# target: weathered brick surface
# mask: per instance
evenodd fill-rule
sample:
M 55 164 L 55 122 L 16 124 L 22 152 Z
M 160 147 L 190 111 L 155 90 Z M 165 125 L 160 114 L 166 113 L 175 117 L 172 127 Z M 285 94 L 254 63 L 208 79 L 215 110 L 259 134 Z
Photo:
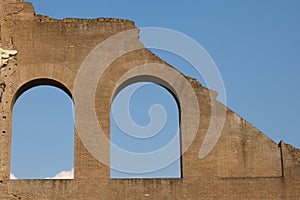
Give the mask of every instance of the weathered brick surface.
M 151 74 L 166 78 L 171 86 L 176 87 L 176 79 L 187 79 L 197 97 L 197 101 L 201 112 L 197 134 L 190 147 L 182 157 L 182 179 L 145 179 L 111 180 L 108 167 L 98 162 L 84 146 L 78 134 L 75 130 L 75 180 L 9 180 L 11 131 L 11 118 L 13 105 L 17 97 L 28 88 L 41 84 L 48 84 L 60 87 L 73 96 L 74 79 L 81 64 L 90 51 L 102 41 L 119 32 L 135 28 L 134 23 L 128 20 L 110 19 L 81 20 L 77 19 L 55 20 L 47 17 L 34 15 L 34 11 L 31 5 L 20 0 L 0 0 L 1 6 L 1 48 L 19 50 L 16 59 L 11 61 L 1 76 L 5 81 L 7 86 L 0 107 L 0 199 L 152 199 L 300 199 L 300 161 L 299 150 L 283 143 L 277 145 L 254 127 L 220 103 L 216 103 L 217 109 L 226 109 L 226 120 L 221 136 L 212 152 L 203 159 L 198 159 L 199 151 L 210 123 L 212 110 L 210 102 L 215 102 L 215 98 L 211 99 L 210 91 L 191 78 L 185 77 L 145 49 L 130 52 L 116 59 L 107 69 L 99 81 L 96 93 L 96 111 L 98 120 L 106 135 L 109 136 L 109 116 L 111 101 L 117 88 L 127 78 L 134 75 L 138 76 Z M 148 63 L 166 64 L 165 74 L 155 68 L 147 69 L 136 67 Z M 137 30 L 135 34 L 128 36 L 128 45 L 139 43 Z M 184 139 L 190 135 L 188 126 L 182 132 Z M 181 105 L 181 112 L 184 116 L 189 105 Z M 186 88 L 179 88 L 177 92 L 182 95 Z M 183 119 L 183 127 L 188 124 Z

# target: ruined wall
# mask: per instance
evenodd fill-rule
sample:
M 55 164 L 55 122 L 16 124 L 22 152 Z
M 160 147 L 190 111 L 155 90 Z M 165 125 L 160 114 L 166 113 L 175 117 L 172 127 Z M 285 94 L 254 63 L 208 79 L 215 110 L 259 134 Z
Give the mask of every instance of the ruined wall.
M 57 20 L 34 14 L 34 10 L 30 3 L 25 3 L 21 0 L 0 0 L 1 6 L 1 49 L 18 50 L 17 55 L 10 60 L 1 73 L 1 78 L 5 84 L 5 88 L 0 105 L 0 199 L 145 199 L 210 199 L 214 198 L 227 199 L 300 199 L 300 161 L 299 150 L 283 143 L 276 144 L 232 111 L 216 101 L 216 95 L 206 88 L 201 86 L 195 79 L 186 77 L 142 47 L 139 41 L 138 31 L 132 21 L 117 19 L 73 19 Z M 158 82 L 176 94 L 180 105 L 182 128 L 182 147 L 190 136 L 190 127 L 194 125 L 189 123 L 190 119 L 199 118 L 198 130 L 192 144 L 182 157 L 182 179 L 145 179 L 111 180 L 108 167 L 98 161 L 84 145 L 76 129 L 74 134 L 75 140 L 75 161 L 74 166 L 75 176 L 74 180 L 9 180 L 12 108 L 17 97 L 31 87 L 43 84 L 53 85 L 61 88 L 71 96 L 76 104 L 77 100 L 74 91 L 75 78 L 82 63 L 89 53 L 101 42 L 115 34 L 129 29 L 135 29 L 134 34 L 127 35 L 123 43 L 116 44 L 119 49 L 137 46 L 142 48 L 122 55 L 107 67 L 100 78 L 96 90 L 96 110 L 97 118 L 106 136 L 109 137 L 109 114 L 112 99 L 119 86 L 135 77 L 146 80 L 148 76 L 155 77 Z M 199 159 L 199 150 L 209 127 L 213 109 L 225 109 L 226 113 L 225 123 L 221 136 L 212 152 L 203 159 Z M 103 62 L 118 51 L 113 47 L 108 47 Z M 193 97 L 186 93 L 190 87 L 195 95 L 197 105 L 193 104 Z M 193 106 L 199 107 L 201 116 L 193 116 Z M 143 64 L 153 63 L 152 68 L 143 68 Z M 177 82 L 186 84 L 179 86 Z M 106 151 L 110 147 L 105 145 Z

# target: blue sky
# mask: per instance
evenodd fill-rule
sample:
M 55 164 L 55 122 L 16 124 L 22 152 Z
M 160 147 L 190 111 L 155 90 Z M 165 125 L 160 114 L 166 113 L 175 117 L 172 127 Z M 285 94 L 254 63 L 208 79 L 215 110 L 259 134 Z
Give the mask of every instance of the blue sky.
M 73 157 L 74 147 L 73 148 L 74 140 L 73 134 L 74 136 L 73 101 L 63 91 L 54 87 L 42 86 L 32 88 L 19 97 L 14 106 L 13 113 L 12 143 L 11 166 L 11 172 L 18 178 L 34 179 L 39 178 L 52 177 L 64 170 L 69 170 L 73 168 L 74 156 Z
M 112 105 L 111 114 L 111 142 L 123 150 L 132 153 L 147 153 L 156 151 L 168 145 L 172 139 L 176 140 L 175 145 L 171 146 L 172 151 L 177 159 L 180 157 L 179 113 L 177 103 L 172 95 L 164 88 L 155 84 L 142 82 L 130 85 L 123 89 L 115 98 Z M 137 159 L 134 161 L 128 162 L 130 155 L 126 156 L 119 156 L 118 151 L 111 147 L 111 159 L 112 167 L 120 165 L 119 170 L 111 169 L 111 178 L 117 178 L 140 177 L 144 178 L 151 177 L 158 177 L 177 178 L 181 177 L 180 169 L 181 165 L 179 158 L 168 166 L 163 166 L 157 170 L 153 170 L 154 166 L 152 156 L 145 156 L 142 163 Z M 157 164 L 167 159 L 162 150 L 155 158 Z M 130 171 L 138 172 L 143 171 L 150 165 L 153 172 L 141 173 L 130 173 Z M 147 112 L 152 108 L 151 115 Z M 136 124 L 136 126 L 130 126 L 127 124 Z M 170 153 L 166 156 L 170 158 Z M 154 108 L 155 105 L 160 107 Z M 128 107 L 126 104 L 128 101 Z M 161 125 L 159 122 L 163 122 Z
M 59 18 L 72 17 L 86 18 L 107 17 L 121 18 L 133 20 L 137 27 L 160 27 L 173 29 L 183 33 L 193 38 L 205 48 L 216 63 L 224 81 L 227 97 L 227 106 L 236 112 L 272 139 L 277 143 L 281 140 L 300 148 L 300 104 L 300 80 L 299 76 L 300 72 L 300 12 L 300 2 L 296 0 L 281 1 L 277 0 L 267 0 L 263 1 L 255 0 L 242 1 L 232 0 L 215 2 L 209 1 L 172 1 L 168 0 L 160 1 L 155 0 L 149 1 L 122 1 L 118 0 L 104 1 L 88 0 L 84 1 L 72 0 L 60 1 L 56 0 L 48 1 L 32 1 L 37 13 Z M 189 76 L 193 76 L 190 66 L 180 59 L 161 53 L 160 56 Z

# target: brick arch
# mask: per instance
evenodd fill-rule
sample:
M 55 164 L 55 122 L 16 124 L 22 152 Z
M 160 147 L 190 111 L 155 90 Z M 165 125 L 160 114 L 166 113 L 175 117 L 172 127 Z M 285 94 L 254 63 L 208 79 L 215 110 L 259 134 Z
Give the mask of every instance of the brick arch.
M 182 144 L 181 131 L 181 112 L 180 103 L 178 98 L 178 94 L 174 88 L 166 81 L 157 76 L 145 75 L 140 75 L 129 78 L 120 84 L 116 89 L 113 94 L 113 98 L 111 102 L 111 110 L 117 95 L 128 87 L 136 83 L 144 83 L 148 84 L 151 83 L 159 87 L 159 90 L 164 90 L 169 96 L 168 102 L 175 102 L 175 106 L 172 110 L 177 112 L 176 117 L 177 122 L 170 122 L 168 118 L 170 112 L 167 112 L 166 124 L 164 124 L 163 126 L 170 123 L 172 127 L 178 126 L 178 131 L 176 135 L 172 135 L 172 139 L 165 141 L 164 139 L 165 144 L 159 148 L 158 148 L 153 151 L 158 151 L 168 156 L 162 159 L 158 158 L 160 153 L 156 153 L 147 151 L 148 154 L 143 156 L 143 161 L 148 162 L 154 165 L 148 169 L 147 167 L 143 168 L 137 167 L 135 170 L 134 167 L 123 168 L 122 164 L 120 165 L 110 164 L 113 168 L 117 166 L 117 170 L 131 170 L 128 175 L 122 173 L 122 172 L 118 175 L 111 176 L 112 179 L 117 179 L 121 177 L 131 179 L 136 179 L 135 172 L 142 170 L 149 170 L 150 174 L 146 175 L 142 174 L 138 175 L 139 178 L 152 178 L 159 179 L 163 177 L 174 178 L 183 178 L 182 161 L 182 153 L 181 148 Z M 164 170 L 175 163 L 176 163 L 176 167 L 176 172 L 168 173 L 168 170 L 162 172 L 162 174 L 156 174 L 157 170 Z M 122 156 L 128 156 L 127 158 L 133 162 L 138 162 L 142 158 L 138 156 L 136 157 L 130 154 L 125 154 Z M 110 158 L 114 160 L 114 163 L 121 163 L 116 161 L 120 158 L 112 157 L 112 153 L 115 149 L 115 146 L 120 147 L 115 144 L 113 148 L 110 149 Z M 161 135 L 168 134 L 161 129 L 159 133 L 152 137 L 161 137 Z M 161 161 L 167 158 L 173 158 L 168 163 L 160 164 L 153 164 L 154 163 L 164 163 Z M 143 138 L 148 140 L 149 144 L 154 144 L 155 140 L 151 140 L 152 136 L 148 138 Z M 114 129 L 110 128 L 110 136 L 114 133 Z M 166 151 L 160 149 L 173 149 L 166 154 Z M 156 125 L 152 121 L 149 126 Z M 112 116 L 110 116 L 110 124 L 112 121 Z M 141 136 L 139 131 L 137 137 Z M 123 101 L 126 105 L 127 100 Z M 117 106 L 113 108 L 118 109 Z M 110 137 L 110 141 L 114 143 L 111 139 Z M 161 98 L 158 95 L 157 98 Z M 177 166 L 179 162 L 179 166 Z
M 188 149 L 196 135 L 199 127 L 200 117 L 200 110 L 198 102 L 198 99 L 194 90 L 188 79 L 181 73 L 175 69 L 164 63 L 160 63 L 156 62 L 152 63 L 139 63 L 139 65 L 128 62 L 122 62 L 122 66 L 119 65 L 117 69 L 115 65 L 120 63 L 116 61 L 105 71 L 98 84 L 96 95 L 96 110 L 98 121 L 108 139 L 110 136 L 109 124 L 110 118 L 110 112 L 111 104 L 114 98 L 122 89 L 131 84 L 138 82 L 151 82 L 161 86 L 168 90 L 174 97 L 177 102 L 177 104 L 179 111 L 181 146 L 182 154 Z M 138 52 L 132 52 L 132 54 L 136 54 Z
M 122 77 L 118 81 L 116 85 L 118 86 L 114 88 L 113 96 L 115 96 L 120 89 L 125 87 L 135 82 L 151 82 L 160 85 L 169 91 L 174 97 L 177 103 L 179 111 L 180 128 L 181 140 L 181 150 L 183 154 L 186 151 L 192 142 L 197 133 L 199 124 L 200 114 L 200 109 L 198 104 L 198 100 L 194 90 L 189 82 L 183 74 L 165 64 L 153 63 L 149 63 L 138 66 L 124 73 Z
M 169 92 L 176 102 L 179 110 L 180 112 L 180 103 L 178 97 L 178 95 L 174 88 L 167 82 L 164 80 L 159 78 L 159 77 L 147 75 L 138 75 L 140 76 L 135 76 L 127 79 L 126 81 L 122 80 L 123 81 L 115 90 L 113 94 L 113 96 L 112 103 L 117 94 L 128 86 L 135 83 L 142 82 L 149 82 L 160 86 L 167 90 Z
M 28 127 L 36 126 L 34 125 L 40 122 L 35 120 L 43 119 L 42 120 L 41 124 L 45 124 L 42 130 L 36 131 L 32 130 L 33 133 L 40 133 L 46 137 L 52 135 L 53 132 L 62 133 L 67 137 L 63 139 L 57 134 L 49 140 L 45 147 L 33 147 L 34 151 L 39 151 L 44 152 L 48 161 L 48 156 L 53 157 L 55 156 L 54 160 L 58 157 L 52 153 L 54 152 L 46 152 L 56 145 L 56 140 L 61 140 L 64 142 L 55 147 L 64 151 L 59 158 L 69 159 L 67 163 L 70 168 L 74 168 L 74 153 L 73 149 L 74 143 L 74 129 L 73 108 L 68 106 L 74 103 L 71 92 L 69 90 L 65 85 L 56 80 L 48 78 L 41 78 L 39 79 L 34 79 L 27 82 L 18 88 L 13 97 L 11 105 L 11 118 L 10 116 L 11 123 L 10 134 L 11 139 L 10 144 L 11 156 L 15 156 L 10 158 L 10 169 L 15 168 L 16 172 L 20 172 L 16 167 L 18 162 L 24 163 L 26 162 L 20 160 L 20 152 L 28 148 L 18 142 L 20 141 L 20 135 L 25 135 L 28 139 L 24 140 L 25 144 L 32 140 L 39 143 L 47 141 L 31 136 L 28 131 Z M 45 99 L 41 93 L 42 92 L 49 92 L 56 96 L 64 95 L 58 101 L 54 99 L 53 100 L 59 104 L 68 104 L 66 112 L 60 112 L 64 109 L 58 109 L 57 104 L 52 104 L 51 110 L 55 111 L 55 115 L 63 113 L 67 115 L 62 119 L 69 119 L 64 121 L 55 117 L 58 120 L 49 120 L 48 115 L 53 117 L 53 113 L 50 115 L 45 110 L 49 105 L 51 98 Z M 43 109 L 43 114 L 33 111 L 34 115 L 27 109 L 25 109 L 24 104 L 27 107 L 32 105 L 35 110 L 37 105 L 24 100 L 27 99 L 31 99 L 35 101 L 43 102 L 44 101 L 48 103 L 37 106 Z M 24 177 L 28 177 L 31 179 L 36 180 L 36 176 L 46 176 L 46 168 L 41 166 L 42 173 L 32 173 L 28 171 L 18 178 L 24 179 Z M 23 157 L 28 158 L 27 163 L 34 163 L 28 166 L 35 166 L 38 164 L 42 163 L 38 157 L 30 157 L 32 152 L 28 154 L 23 154 Z M 34 92 L 29 90 L 36 88 L 40 86 L 49 86 L 56 91 L 47 91 L 51 88 L 39 88 L 39 90 Z M 65 166 L 61 165 L 57 163 L 53 165 L 54 169 L 63 171 Z M 18 101 L 23 102 L 23 103 L 18 106 L 14 104 Z M 30 119 L 30 122 L 24 123 L 25 118 Z M 59 125 L 60 122 L 65 122 L 64 126 Z M 22 115 L 25 110 L 26 117 Z M 41 159 L 46 158 L 44 155 Z M 49 129 L 53 131 L 49 133 Z M 72 102 L 69 102 L 71 98 Z
M 12 99 L 11 106 L 11 110 L 12 110 L 15 103 L 20 96 L 25 92 L 30 89 L 34 87 L 41 86 L 52 86 L 60 89 L 63 91 L 73 100 L 73 96 L 70 90 L 62 83 L 56 80 L 48 78 L 37 78 L 39 79 L 34 79 L 27 82 L 20 86 L 15 93 Z

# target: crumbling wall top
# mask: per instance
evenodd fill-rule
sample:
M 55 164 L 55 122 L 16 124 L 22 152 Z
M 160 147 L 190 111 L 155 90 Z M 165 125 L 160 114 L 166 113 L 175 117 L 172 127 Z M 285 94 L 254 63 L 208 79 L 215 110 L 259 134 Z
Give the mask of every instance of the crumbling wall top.
M 97 22 L 101 22 L 105 23 L 109 22 L 114 23 L 127 23 L 133 25 L 134 25 L 134 22 L 130 20 L 125 19 L 111 18 L 101 18 L 89 19 L 71 18 L 58 19 L 52 18 L 51 17 L 42 15 L 36 14 L 36 20 L 39 22 L 57 22 L 72 23 L 87 22 L 85 23 Z

